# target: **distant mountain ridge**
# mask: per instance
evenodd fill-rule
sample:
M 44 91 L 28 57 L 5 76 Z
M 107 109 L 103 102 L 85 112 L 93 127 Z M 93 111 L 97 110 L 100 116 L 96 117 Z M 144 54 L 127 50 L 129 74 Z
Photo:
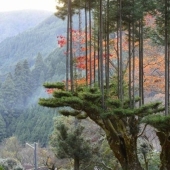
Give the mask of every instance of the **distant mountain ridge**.
M 53 15 L 51 15 L 51 16 L 33 28 L 23 32 L 14 37 L 11 37 L 6 39 L 0 43 L 0 74 L 4 74 L 5 72 L 9 72 L 12 67 L 19 61 L 24 59 L 28 59 L 29 62 L 32 63 L 39 52 L 41 53 L 43 57 L 47 57 L 57 46 L 57 37 L 58 35 L 62 35 L 66 33 L 66 21 L 64 21 L 58 18 Z
M 0 42 L 9 37 L 15 36 L 20 33 L 24 31 L 34 27 L 40 23 L 44 20 L 51 15 L 52 15 L 52 12 L 39 10 L 22 10 L 20 11 L 4 12 L 0 12 Z

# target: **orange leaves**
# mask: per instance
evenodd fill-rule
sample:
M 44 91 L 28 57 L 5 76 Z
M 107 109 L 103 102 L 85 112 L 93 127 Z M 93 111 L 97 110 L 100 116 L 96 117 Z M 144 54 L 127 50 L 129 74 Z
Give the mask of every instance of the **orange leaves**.
M 63 36 L 57 36 L 58 40 L 58 43 L 59 47 L 64 47 L 62 46 L 66 45 L 67 42 L 65 37 Z
M 148 27 L 153 27 L 151 28 L 155 27 L 155 17 L 152 15 L 148 13 L 144 18 L 144 22 L 147 28 Z
M 85 85 L 86 83 L 86 78 L 81 78 L 77 80 L 77 84 L 80 85 Z
M 57 89 L 54 88 L 50 89 L 52 88 L 48 89 L 45 91 L 49 94 L 51 94 Z

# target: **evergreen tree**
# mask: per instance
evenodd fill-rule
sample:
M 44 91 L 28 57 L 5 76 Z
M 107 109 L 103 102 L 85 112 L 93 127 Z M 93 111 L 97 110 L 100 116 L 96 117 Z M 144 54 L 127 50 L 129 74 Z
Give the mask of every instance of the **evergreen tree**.
M 44 77 L 41 77 L 41 81 L 43 82 L 40 82 L 40 75 L 43 75 L 43 73 L 45 74 L 47 70 L 46 71 L 46 66 L 40 53 L 39 53 L 36 58 L 36 59 L 35 63 L 34 68 L 31 73 L 31 82 L 33 86 L 34 91 L 36 89 L 43 83 Z
M 47 108 L 45 109 L 42 107 L 35 105 L 24 110 L 22 114 L 17 118 L 17 121 L 13 122 L 14 128 L 13 134 L 15 134 L 22 143 L 29 142 L 33 142 L 38 141 L 42 147 L 46 146 L 48 143 L 49 136 L 52 132 L 53 128 L 53 117 L 57 115 L 56 110 L 52 110 Z
M 17 108 L 16 104 L 17 98 L 17 94 L 15 90 L 15 83 L 14 83 L 12 75 L 9 73 L 6 78 L 6 79 L 3 83 L 1 89 L 1 95 L 3 100 L 2 103 L 1 113 L 5 122 L 7 130 L 6 134 L 9 136 L 12 134 L 12 129 L 9 128 L 9 126 L 12 122 L 14 117 L 14 120 L 21 112 L 21 110 Z
M 143 170 L 139 162 L 137 155 L 137 142 L 138 136 L 140 132 L 140 122 L 143 117 L 147 115 L 152 113 L 156 113 L 164 110 L 164 108 L 160 107 L 160 103 L 152 103 L 142 106 L 138 108 L 131 109 L 130 106 L 129 100 L 125 100 L 123 102 L 113 95 L 114 89 L 110 89 L 109 94 L 105 100 L 107 110 L 103 110 L 102 103 L 102 95 L 98 87 L 93 87 L 89 88 L 85 87 L 80 87 L 74 92 L 64 90 L 65 86 L 63 83 L 46 83 L 44 86 L 47 88 L 54 88 L 59 89 L 53 92 L 53 97 L 46 99 L 43 98 L 39 100 L 39 104 L 48 107 L 52 107 L 52 108 L 68 106 L 74 109 L 72 110 L 62 110 L 60 113 L 66 116 L 70 115 L 75 117 L 79 119 L 84 119 L 88 117 L 91 119 L 103 129 L 106 135 L 109 144 L 111 149 L 121 165 L 124 170 Z M 136 99 L 135 102 L 139 102 L 139 99 Z
M 22 90 L 23 100 L 24 106 L 27 106 L 28 102 L 28 98 L 31 97 L 32 93 L 33 93 L 32 90 L 31 77 L 31 73 L 27 59 L 26 61 L 25 59 L 22 65 L 22 76 L 23 74 L 22 78 L 22 82 L 23 86 Z
M 74 127 L 73 129 L 69 130 L 68 129 L 65 124 L 61 123 L 55 123 L 55 126 L 54 131 L 51 137 L 50 138 L 50 143 L 57 157 L 62 159 L 63 158 L 72 158 L 74 161 L 74 170 L 78 170 L 80 169 L 80 165 L 82 162 L 86 162 L 87 165 L 87 161 L 89 161 L 92 155 L 91 156 L 91 151 L 90 147 L 88 143 L 82 136 L 83 127 L 79 125 Z
M 23 79 L 22 75 L 23 77 L 22 73 L 23 69 L 22 71 L 22 63 L 20 62 L 18 62 L 15 67 L 14 76 L 15 90 L 18 95 L 17 96 L 16 106 L 17 104 L 18 108 L 23 109 L 23 96 L 22 94 L 24 93 L 23 88 L 23 84 L 22 79 Z
M 14 76 L 15 90 L 18 95 L 18 100 L 16 102 L 17 107 L 21 109 L 22 109 L 26 106 L 27 106 L 28 103 L 27 102 L 28 98 L 31 96 L 32 92 L 32 85 L 30 79 L 31 74 L 30 69 L 28 63 L 28 62 L 29 61 L 25 60 L 22 62 L 17 63 L 16 67 L 15 68 Z
M 0 142 L 2 142 L 2 141 L 6 136 L 6 125 L 4 120 L 1 114 L 0 115 Z

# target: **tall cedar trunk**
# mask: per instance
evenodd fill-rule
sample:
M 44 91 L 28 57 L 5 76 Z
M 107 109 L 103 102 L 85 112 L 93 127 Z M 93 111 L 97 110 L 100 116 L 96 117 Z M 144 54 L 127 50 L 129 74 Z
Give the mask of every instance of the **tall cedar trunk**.
M 85 0 L 85 54 L 86 60 L 85 58 L 86 68 L 86 85 L 88 85 L 88 60 L 87 51 L 88 53 L 87 44 L 87 0 Z
M 100 5 L 99 16 L 99 26 L 100 24 L 99 33 L 99 47 L 100 45 L 99 53 L 100 73 L 100 87 L 102 95 L 102 106 L 104 109 L 104 84 L 103 80 L 104 82 L 103 73 L 103 22 L 102 9 L 103 5 L 102 4 L 102 0 L 100 0 L 100 3 L 99 7 Z
M 170 136 L 167 135 L 167 137 L 164 133 L 160 132 L 157 132 L 157 135 L 159 139 L 161 147 L 162 148 L 160 156 L 161 164 L 160 170 L 170 170 Z
M 117 74 L 117 90 L 118 88 L 117 92 L 118 90 L 118 96 L 120 99 L 120 70 L 119 72 L 120 68 L 120 61 L 119 57 L 120 59 L 119 48 L 119 19 L 117 16 L 117 31 L 116 29 L 117 33 L 117 44 L 116 42 L 117 50 L 117 71 L 118 69 Z M 117 0 L 117 7 L 119 10 L 119 0 Z
M 144 104 L 143 88 L 143 24 L 142 19 L 140 19 L 139 24 L 139 96 L 140 98 L 139 105 L 140 107 L 143 103 Z
M 68 8 L 67 23 L 67 41 L 66 56 L 66 90 L 68 90 L 68 86 L 69 74 L 69 42 L 70 36 L 69 32 L 70 28 L 70 0 L 68 0 Z
M 71 85 L 70 83 L 71 89 L 72 92 L 74 89 L 74 82 L 73 67 L 73 63 L 74 65 L 73 60 L 73 51 L 72 47 L 73 49 L 72 38 L 72 5 L 71 0 L 69 2 L 69 10 L 70 24 L 70 81 Z
M 92 43 L 91 39 L 92 39 L 91 24 L 91 1 L 89 1 L 89 35 L 90 39 L 89 40 L 89 54 L 90 60 L 89 58 L 90 62 L 89 60 L 90 64 L 89 69 L 90 74 L 89 72 L 90 76 L 90 87 L 92 84 L 92 53 L 91 55 L 92 51 Z
M 79 162 L 79 158 L 75 156 L 74 159 L 74 170 L 79 170 L 80 163 Z
M 96 65 L 97 67 L 96 62 L 96 35 L 92 35 L 94 36 L 94 40 L 93 44 L 94 48 L 93 57 L 94 62 L 93 63 L 93 67 L 94 77 L 93 75 L 94 81 L 94 85 L 96 82 Z M 94 33 L 96 33 L 95 25 L 95 21 L 94 24 Z
M 169 67 L 169 63 L 168 48 L 168 25 L 169 21 L 168 23 L 168 2 L 169 1 L 165 0 L 165 115 L 168 115 L 169 105 L 169 69 L 168 65 Z
M 131 22 L 129 22 L 128 28 L 129 36 L 128 40 L 129 52 L 129 82 L 128 89 L 129 87 L 128 91 L 129 89 L 129 94 L 130 108 L 132 108 L 132 95 L 131 88 L 132 90 L 131 84 L 132 76 L 131 75 L 132 69 L 131 65 L 132 67 L 131 58 Z
M 108 142 L 116 158 L 117 158 L 123 169 L 124 170 L 143 170 L 138 159 L 137 152 L 137 139 L 133 136 L 127 136 L 125 133 L 124 136 L 120 136 L 115 138 L 116 137 L 110 136 L 112 135 L 107 136 Z
M 133 101 L 133 105 L 132 105 L 134 109 L 135 105 L 135 24 L 133 20 L 132 27 L 132 33 L 133 31 L 132 35 L 133 33 L 132 37 L 133 41 L 132 39 L 132 51 L 133 49 L 132 53 L 133 63 L 132 80 L 133 84 L 132 87 Z
M 109 32 L 110 34 L 109 25 L 109 6 L 110 0 L 107 0 L 106 16 L 106 42 L 107 40 L 106 46 L 107 44 L 106 49 L 107 49 L 106 54 L 106 88 L 108 94 L 109 86 L 109 59 L 110 55 L 109 40 Z
M 120 49 L 119 47 L 120 51 L 120 68 L 119 66 L 120 72 L 119 70 L 120 74 L 119 72 L 120 81 L 119 79 L 120 83 L 120 100 L 123 101 L 123 65 L 122 50 L 122 0 L 119 0 L 119 30 L 120 34 L 119 32 L 120 40 Z

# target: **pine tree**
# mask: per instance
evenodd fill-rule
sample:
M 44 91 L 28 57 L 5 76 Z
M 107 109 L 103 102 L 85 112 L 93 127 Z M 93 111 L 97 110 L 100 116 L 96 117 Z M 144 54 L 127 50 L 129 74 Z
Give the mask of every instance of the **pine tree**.
M 31 82 L 33 86 L 33 89 L 35 89 L 40 86 L 43 82 L 40 82 L 40 75 L 42 75 L 41 71 L 42 72 L 45 74 L 47 70 L 46 67 L 46 66 L 40 53 L 37 54 L 39 55 L 37 55 L 35 63 L 34 68 L 31 73 Z M 42 78 L 41 76 L 41 80 L 45 79 L 46 78 Z
M 4 120 L 1 114 L 0 117 L 0 142 L 2 142 L 2 141 L 6 136 L 6 125 Z
M 102 103 L 102 95 L 98 87 L 90 87 L 92 88 L 84 87 L 80 87 L 74 92 L 64 90 L 64 83 L 53 83 L 51 84 L 47 83 L 44 87 L 51 88 L 56 88 L 57 90 L 53 92 L 53 97 L 45 99 L 43 98 L 39 100 L 39 104 L 43 106 L 52 108 L 68 106 L 74 110 L 63 110 L 59 113 L 66 116 L 70 115 L 75 117 L 79 119 L 84 119 L 88 117 L 91 119 L 103 129 L 106 135 L 109 145 L 115 156 L 119 161 L 123 169 L 127 170 L 142 169 L 139 162 L 137 155 L 137 143 L 138 135 L 140 131 L 140 120 L 145 116 L 152 113 L 156 113 L 164 110 L 164 108 L 160 107 L 160 103 L 153 103 L 141 106 L 142 107 L 131 109 L 129 106 L 129 100 L 124 100 L 123 104 L 113 93 L 115 89 L 109 90 L 109 95 L 105 101 L 107 110 L 103 110 Z M 136 102 L 140 101 L 136 98 Z
M 91 151 L 90 147 L 88 143 L 82 136 L 83 127 L 79 125 L 74 127 L 73 129 L 69 130 L 68 129 L 64 123 L 55 123 L 55 126 L 54 131 L 50 139 L 50 143 L 53 148 L 54 152 L 55 153 L 57 157 L 62 159 L 65 158 L 72 158 L 74 161 L 74 170 L 78 170 L 80 169 L 80 165 L 82 162 L 86 162 L 87 163 L 90 159 L 91 155 Z

